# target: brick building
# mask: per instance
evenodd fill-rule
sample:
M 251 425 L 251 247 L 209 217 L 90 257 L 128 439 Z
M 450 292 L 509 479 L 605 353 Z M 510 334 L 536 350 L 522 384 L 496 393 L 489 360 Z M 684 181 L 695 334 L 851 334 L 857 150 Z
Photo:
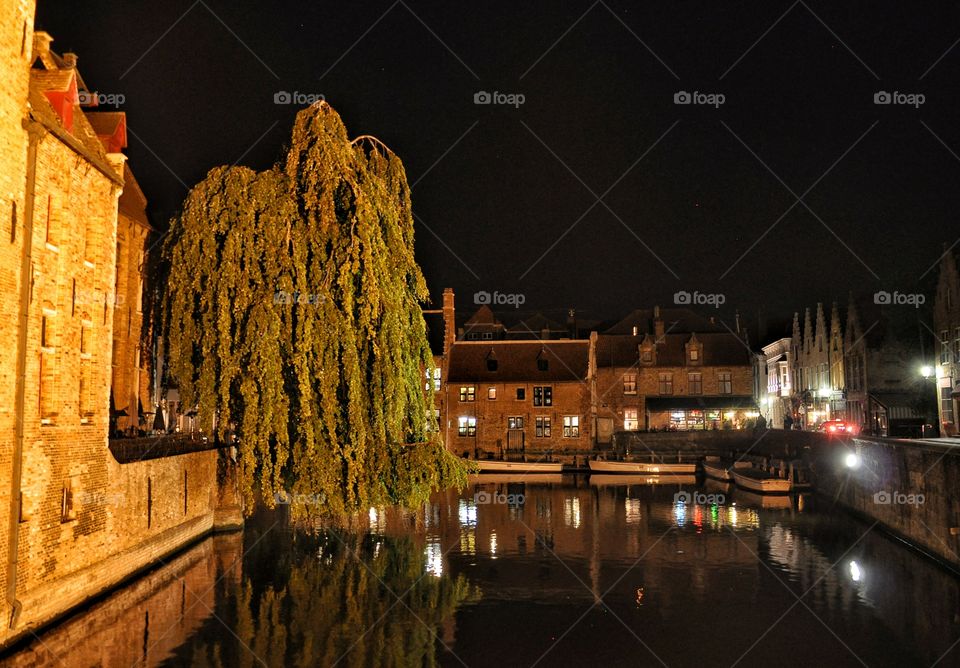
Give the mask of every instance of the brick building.
M 662 309 L 656 307 L 650 311 L 636 311 L 603 334 L 593 333 L 594 399 L 597 440 L 599 444 L 609 443 L 612 432 L 642 430 L 690 430 L 741 426 L 749 419 L 758 416 L 753 397 L 753 370 L 752 353 L 743 337 L 686 309 Z
M 810 308 L 806 309 L 801 333 L 799 315 L 795 312 L 791 342 L 794 386 L 794 406 L 797 418 L 804 429 L 813 429 L 826 420 L 846 418 L 846 408 L 844 394 L 844 345 L 842 327 L 837 306 L 833 304 L 829 326 L 825 318 L 822 304 L 817 304 L 815 321 L 811 317 Z
M 960 372 L 960 274 L 957 250 L 947 248 L 940 262 L 937 290 L 934 302 L 934 327 L 937 349 L 935 353 L 934 375 L 937 393 L 939 420 L 942 435 L 955 437 L 958 433 L 958 415 L 960 415 Z
M 136 421 L 144 379 L 137 359 L 141 326 L 142 254 L 147 231 L 144 200 L 122 155 L 124 118 L 99 116 L 80 105 L 97 99 L 77 71 L 77 56 L 52 52 L 50 35 L 33 31 L 34 3 L 27 0 L 0 0 L 0 66 L 5 84 L 0 103 L 0 329 L 8 343 L 0 352 L 0 514 L 8 523 L 0 538 L 5 567 L 1 569 L 0 646 L 5 646 L 215 528 L 240 522 L 236 506 L 226 513 L 217 481 L 217 452 L 168 449 L 152 442 L 135 457 L 116 458 L 108 440 L 111 388 L 130 420 Z

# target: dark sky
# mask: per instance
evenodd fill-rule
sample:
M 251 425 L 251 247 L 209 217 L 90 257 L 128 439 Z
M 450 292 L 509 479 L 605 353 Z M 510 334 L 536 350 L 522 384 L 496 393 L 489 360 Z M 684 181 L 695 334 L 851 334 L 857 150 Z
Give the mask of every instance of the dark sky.
M 262 170 L 280 157 L 298 107 L 274 104 L 277 91 L 322 94 L 341 115 L 351 135 L 375 134 L 403 159 L 411 183 L 417 224 L 417 256 L 436 299 L 446 285 L 456 289 L 459 309 L 471 309 L 475 290 L 525 295 L 524 312 L 575 307 L 585 317 L 610 318 L 637 307 L 672 303 L 676 290 L 724 294 L 723 317 L 731 312 L 785 314 L 812 303 L 883 290 L 931 293 L 937 257 L 957 240 L 960 167 L 960 86 L 960 7 L 955 3 L 831 2 L 594 2 L 282 2 L 86 2 L 39 0 L 37 27 L 53 34 L 55 51 L 77 51 L 81 75 L 100 93 L 123 93 L 131 132 L 128 155 L 161 226 L 210 167 L 237 162 Z M 481 90 L 523 94 L 522 106 L 475 105 L 474 94 Z M 674 104 L 677 91 L 724 94 L 721 107 Z M 873 104 L 876 91 L 924 94 L 922 106 Z

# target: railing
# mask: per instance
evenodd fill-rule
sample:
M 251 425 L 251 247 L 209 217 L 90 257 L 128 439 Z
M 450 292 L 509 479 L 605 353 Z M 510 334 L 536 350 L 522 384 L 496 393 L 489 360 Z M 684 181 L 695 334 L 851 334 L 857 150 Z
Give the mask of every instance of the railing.
M 110 439 L 109 448 L 117 462 L 123 464 L 218 449 L 224 445 L 220 442 L 206 436 L 177 434 L 166 434 L 164 435 L 133 438 Z

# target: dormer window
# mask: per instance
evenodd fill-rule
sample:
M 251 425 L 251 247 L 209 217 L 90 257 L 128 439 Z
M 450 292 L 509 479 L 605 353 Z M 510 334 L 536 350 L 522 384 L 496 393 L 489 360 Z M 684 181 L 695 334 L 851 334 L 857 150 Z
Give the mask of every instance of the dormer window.
M 495 358 L 487 358 L 486 363 L 487 371 L 494 372 L 498 370 L 498 360 Z
M 538 371 L 543 372 L 548 371 L 549 367 L 549 363 L 547 358 L 545 349 L 541 349 L 541 350 L 537 358 L 537 367 Z

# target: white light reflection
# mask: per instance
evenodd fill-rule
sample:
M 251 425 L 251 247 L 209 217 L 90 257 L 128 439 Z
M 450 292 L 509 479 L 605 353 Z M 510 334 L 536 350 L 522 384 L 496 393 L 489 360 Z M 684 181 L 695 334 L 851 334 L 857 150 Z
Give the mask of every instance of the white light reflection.
M 685 525 L 686 519 L 686 505 L 682 501 L 678 501 L 674 506 L 674 513 L 677 526 L 681 527 Z
M 856 561 L 851 561 L 849 564 L 849 570 L 851 578 L 854 582 L 860 582 L 862 578 L 863 573 L 859 565 Z
M 639 524 L 641 519 L 641 506 L 640 499 L 633 499 L 627 498 L 625 501 L 625 520 L 627 524 Z
M 369 523 L 370 531 L 376 533 L 383 533 L 386 528 L 385 508 L 379 508 L 371 507 L 368 512 Z
M 581 518 L 580 501 L 579 497 L 564 498 L 564 524 L 569 527 L 579 528 L 581 524 Z
M 491 531 L 490 538 L 490 552 L 493 559 L 497 558 L 496 554 L 497 552 L 497 536 L 495 531 Z
M 443 555 L 439 539 L 435 539 L 428 541 L 424 551 L 426 561 L 426 572 L 438 578 L 442 576 L 443 570 Z
M 477 509 L 476 505 L 473 501 L 465 499 L 460 499 L 458 507 L 458 519 L 461 527 L 472 527 L 476 525 L 477 521 Z

